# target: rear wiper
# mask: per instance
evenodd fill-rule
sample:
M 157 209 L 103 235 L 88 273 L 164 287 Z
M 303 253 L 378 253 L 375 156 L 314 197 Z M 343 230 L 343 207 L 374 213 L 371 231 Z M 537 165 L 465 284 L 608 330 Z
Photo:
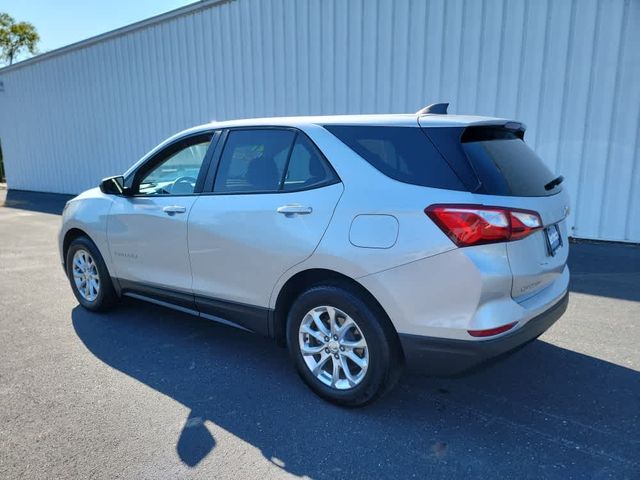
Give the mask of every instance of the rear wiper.
M 556 178 L 545 185 L 544 186 L 545 190 L 548 190 L 546 191 L 552 190 L 555 186 L 559 185 L 563 182 L 564 178 L 562 175 L 561 175 Z

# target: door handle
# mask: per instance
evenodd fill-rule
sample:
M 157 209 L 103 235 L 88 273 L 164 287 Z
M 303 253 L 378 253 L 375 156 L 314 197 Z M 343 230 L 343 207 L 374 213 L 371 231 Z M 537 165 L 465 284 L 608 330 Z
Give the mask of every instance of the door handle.
M 173 215 L 177 213 L 185 213 L 186 211 L 186 207 L 177 205 L 169 205 L 171 206 L 167 206 L 163 207 L 163 212 L 167 213 L 169 215 Z
M 312 213 L 312 208 L 306 206 L 295 204 L 291 204 L 287 205 L 284 205 L 277 208 L 277 212 L 285 215 L 290 216 L 298 214 L 308 214 Z

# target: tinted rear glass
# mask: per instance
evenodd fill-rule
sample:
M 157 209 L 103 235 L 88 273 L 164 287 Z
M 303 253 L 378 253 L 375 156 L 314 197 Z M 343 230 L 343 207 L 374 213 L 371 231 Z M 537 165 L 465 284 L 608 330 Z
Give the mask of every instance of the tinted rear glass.
M 324 127 L 378 170 L 389 177 L 402 182 L 423 186 L 455 190 L 467 190 L 461 181 L 421 129 L 417 127 L 357 126 L 328 125 Z
M 522 139 L 522 132 L 505 129 L 501 127 L 467 127 L 459 140 L 468 159 L 478 176 L 484 193 L 499 195 L 524 196 L 543 196 L 552 195 L 561 191 L 561 185 L 546 191 L 545 186 L 556 177 L 536 154 Z

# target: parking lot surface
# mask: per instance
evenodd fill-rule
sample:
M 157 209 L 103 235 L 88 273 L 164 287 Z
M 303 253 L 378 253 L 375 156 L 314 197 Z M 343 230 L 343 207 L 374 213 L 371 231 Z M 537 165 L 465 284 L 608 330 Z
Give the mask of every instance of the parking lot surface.
M 313 395 L 296 376 L 284 350 L 258 336 L 174 311 L 130 300 L 109 314 L 91 314 L 77 306 L 59 262 L 56 241 L 61 197 L 10 192 L 5 206 L 0 206 L 0 478 L 333 478 L 640 478 L 640 247 L 582 243 L 572 245 L 570 260 L 572 278 L 569 311 L 542 337 L 505 360 L 465 376 L 443 379 L 405 375 L 395 391 L 367 408 L 350 410 L 332 406 Z

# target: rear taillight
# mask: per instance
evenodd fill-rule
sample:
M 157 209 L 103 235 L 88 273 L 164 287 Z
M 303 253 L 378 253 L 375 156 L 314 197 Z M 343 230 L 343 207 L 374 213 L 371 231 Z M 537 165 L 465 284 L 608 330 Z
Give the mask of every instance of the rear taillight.
M 460 247 L 518 240 L 523 238 L 542 228 L 542 221 L 539 214 L 533 211 L 501 207 L 477 205 L 465 205 L 437 204 L 426 207 L 425 212 L 452 241 Z

